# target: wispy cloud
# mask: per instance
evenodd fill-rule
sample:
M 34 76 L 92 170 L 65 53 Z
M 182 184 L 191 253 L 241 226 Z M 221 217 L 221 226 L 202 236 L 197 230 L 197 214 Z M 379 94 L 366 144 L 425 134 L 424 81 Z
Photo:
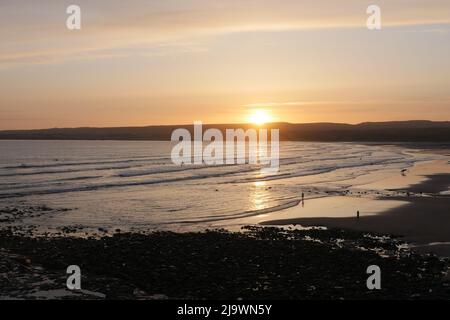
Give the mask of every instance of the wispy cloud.
M 290 102 L 268 102 L 252 103 L 243 105 L 243 107 L 252 108 L 271 108 L 275 107 L 292 106 L 300 106 L 308 104 L 307 102 L 301 101 L 292 101 Z
M 136 0 L 124 6 L 123 1 L 113 0 L 77 0 L 82 9 L 82 31 L 69 33 L 65 28 L 65 7 L 72 3 L 61 1 L 42 0 L 38 2 L 23 2 L 4 0 L 0 5 L 0 36 L 2 40 L 0 47 L 0 66 L 9 67 L 26 64 L 54 63 L 69 60 L 115 57 L 120 58 L 124 55 L 115 53 L 107 54 L 105 50 L 115 50 L 127 48 L 136 48 L 127 51 L 127 55 L 139 54 L 139 45 L 149 47 L 156 45 L 160 55 L 164 49 L 173 53 L 173 47 L 157 47 L 161 44 L 172 42 L 177 43 L 186 43 L 188 39 L 216 36 L 229 33 L 255 31 L 253 32 L 329 28 L 346 28 L 351 27 L 364 28 L 366 19 L 366 5 L 358 0 L 337 1 L 333 0 L 318 1 L 278 0 L 238 0 L 176 0 L 152 1 Z M 384 27 L 423 24 L 450 24 L 450 2 L 437 0 L 422 1 L 418 0 L 381 1 Z
M 34 65 L 39 65 L 57 63 L 62 63 L 68 61 L 76 61 L 106 59 L 117 59 L 131 57 L 145 57 L 173 55 L 190 53 L 192 54 L 206 52 L 208 48 L 198 43 L 190 42 L 178 42 L 175 41 L 171 42 L 151 43 L 131 42 L 119 44 L 100 44 L 97 46 L 76 48 L 78 47 L 70 47 L 66 49 L 55 48 L 52 50 L 39 51 L 19 52 L 0 54 L 0 69 L 6 69 L 19 66 Z
M 450 99 L 381 99 L 377 100 L 326 100 L 304 101 L 295 101 L 273 102 L 264 102 L 245 104 L 241 107 L 252 108 L 277 108 L 299 106 L 325 106 L 348 105 L 379 105 L 381 106 L 392 103 L 399 104 L 419 104 L 430 103 L 437 104 L 450 105 Z

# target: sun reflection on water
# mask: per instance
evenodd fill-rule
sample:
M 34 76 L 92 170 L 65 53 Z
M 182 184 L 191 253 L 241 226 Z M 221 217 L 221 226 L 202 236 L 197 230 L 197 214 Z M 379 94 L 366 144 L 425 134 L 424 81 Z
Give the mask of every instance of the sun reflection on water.
M 267 201 L 269 194 L 269 190 L 268 190 L 266 181 L 257 181 L 252 184 L 252 189 L 249 195 L 249 198 L 251 206 L 251 210 L 261 210 L 267 208 Z

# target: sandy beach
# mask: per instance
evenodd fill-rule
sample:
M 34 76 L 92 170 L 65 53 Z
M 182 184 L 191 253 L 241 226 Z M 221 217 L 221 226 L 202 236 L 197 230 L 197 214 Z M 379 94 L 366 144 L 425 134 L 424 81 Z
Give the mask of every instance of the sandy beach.
M 341 207 L 345 212 L 341 215 L 336 215 L 335 209 L 328 212 L 327 207 L 322 207 L 322 212 L 313 216 L 303 214 L 302 210 L 313 202 L 322 200 L 306 200 L 304 204 L 291 209 L 287 212 L 280 212 L 281 219 L 272 219 L 260 222 L 263 225 L 287 225 L 320 226 L 390 234 L 402 237 L 410 243 L 411 247 L 420 252 L 432 252 L 444 256 L 450 256 L 450 199 L 448 192 L 450 185 L 450 173 L 448 162 L 441 161 L 418 165 L 403 175 L 397 174 L 391 177 L 360 187 L 380 190 L 380 195 L 366 202 L 366 206 L 359 206 L 360 198 L 347 199 L 348 205 Z M 360 211 L 360 219 L 357 218 L 357 211 Z
M 354 167 L 328 172 L 321 175 L 291 176 L 284 180 L 243 182 L 244 189 L 250 188 L 251 209 L 259 209 L 238 216 L 222 217 L 213 220 L 203 219 L 203 231 L 192 230 L 187 232 L 154 230 L 145 222 L 146 230 L 129 230 L 105 225 L 99 220 L 95 226 L 88 227 L 68 219 L 77 215 L 76 208 L 29 203 L 14 198 L 0 209 L 0 299 L 135 299 L 156 300 L 181 299 L 447 299 L 449 292 L 449 262 L 442 258 L 450 256 L 450 235 L 449 198 L 450 167 L 447 159 L 415 161 L 413 166 L 403 169 L 404 162 L 388 167 L 371 165 L 365 174 L 352 175 Z M 83 290 L 71 291 L 65 288 L 66 268 L 74 263 L 83 269 Z M 383 271 L 383 291 L 369 291 L 366 285 L 366 268 L 371 265 L 379 265 Z M 288 198 L 288 205 L 265 208 L 263 200 L 267 197 L 285 196 L 282 190 L 298 190 L 299 194 Z M 54 218 L 63 222 L 57 229 L 45 229 Z M 226 196 L 224 183 L 213 192 Z M 185 222 L 188 227 L 198 222 Z M 355 218 L 358 210 L 361 218 Z

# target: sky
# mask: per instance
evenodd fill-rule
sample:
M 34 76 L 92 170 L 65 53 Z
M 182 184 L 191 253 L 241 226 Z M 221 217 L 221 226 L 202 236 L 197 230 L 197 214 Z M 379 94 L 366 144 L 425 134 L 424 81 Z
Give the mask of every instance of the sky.
M 98 126 L 139 126 L 161 124 L 188 124 L 198 120 L 207 123 L 245 123 L 256 112 L 264 111 L 270 120 L 300 123 L 315 122 L 333 122 L 352 123 L 417 119 L 450 120 L 450 0 L 133 0 L 59 0 L 0 0 L 0 129 L 18 129 Z M 381 8 L 382 30 L 369 30 L 366 25 L 368 5 L 376 4 Z M 81 30 L 66 29 L 67 7 L 73 3 L 81 7 Z

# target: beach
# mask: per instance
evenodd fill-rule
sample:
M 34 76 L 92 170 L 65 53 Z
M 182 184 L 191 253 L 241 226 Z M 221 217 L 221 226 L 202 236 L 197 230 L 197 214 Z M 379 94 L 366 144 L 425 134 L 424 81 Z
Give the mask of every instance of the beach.
M 308 217 L 321 217 L 325 214 L 353 216 L 359 208 L 366 216 L 368 209 L 380 213 L 406 203 L 404 199 L 385 201 L 380 199 L 402 196 L 400 189 L 425 181 L 425 175 L 439 174 L 448 160 L 448 155 L 435 151 L 423 151 L 412 146 L 346 143 L 282 142 L 280 146 L 280 170 L 273 174 L 261 174 L 261 167 L 247 164 L 225 165 L 176 166 L 170 159 L 171 142 L 153 141 L 0 141 L 0 208 L 18 211 L 13 214 L 0 213 L 0 220 L 20 226 L 36 226 L 41 233 L 59 233 L 64 228 L 77 228 L 80 236 L 94 233 L 98 229 L 130 231 L 167 231 L 186 232 L 217 228 L 224 228 L 234 231 L 245 225 L 258 224 L 264 221 L 304 216 L 306 209 Z M 302 193 L 306 201 L 302 211 Z M 47 207 L 55 210 L 41 210 Z
M 448 192 L 450 185 L 450 176 L 448 163 L 443 162 L 439 163 L 432 163 L 412 170 L 412 176 L 406 184 L 400 184 L 397 177 L 393 177 L 377 182 L 377 187 L 394 192 L 394 194 L 377 196 L 371 209 L 362 210 L 357 206 L 352 206 L 351 212 L 343 216 L 333 216 L 333 212 L 322 211 L 321 216 L 311 217 L 303 217 L 300 207 L 290 212 L 290 218 L 264 221 L 261 225 L 287 225 L 320 226 L 340 228 L 397 235 L 409 242 L 414 250 L 421 252 L 432 252 L 446 257 L 450 256 L 450 198 Z M 382 210 L 377 206 L 376 202 L 391 203 L 393 207 Z M 360 217 L 357 219 L 357 211 L 360 211 Z M 376 186 L 372 183 L 371 187 Z
M 12 169 L 5 163 L 3 174 L 12 176 L 2 183 L 3 193 L 10 192 L 2 201 L 0 212 L 0 299 L 142 299 L 146 300 L 191 299 L 428 299 L 447 299 L 450 292 L 450 254 L 449 183 L 450 172 L 446 150 L 433 151 L 353 145 L 322 146 L 339 155 L 336 160 L 317 152 L 322 145 L 292 145 L 286 146 L 285 167 L 276 177 L 260 177 L 255 172 L 233 167 L 234 173 L 221 172 L 227 168 L 184 168 L 181 173 L 157 164 L 150 170 L 144 167 L 149 156 L 137 155 L 133 158 L 83 160 L 81 165 L 70 159 L 56 162 L 49 160 Z M 367 269 L 370 265 L 380 266 L 383 273 L 382 291 L 367 290 Z M 82 290 L 70 291 L 66 287 L 68 265 L 79 265 L 82 272 Z M 146 180 L 155 175 L 159 178 L 167 172 L 183 179 L 184 184 Z M 65 174 L 70 190 L 62 183 L 45 186 L 47 180 Z M 160 200 L 145 212 L 142 205 L 148 203 L 143 195 L 151 195 Z M 93 172 L 109 183 L 94 185 L 86 182 L 94 179 Z M 196 189 L 198 198 L 189 198 L 183 191 L 185 187 Z M 200 179 L 186 174 L 204 169 L 208 174 Z M 292 157 L 300 150 L 309 153 L 306 159 Z M 21 179 L 31 179 L 34 185 L 26 189 Z M 214 199 L 218 209 L 206 210 Z M 193 212 L 199 205 L 204 206 L 201 214 Z M 181 191 L 183 201 L 173 202 Z M 126 183 L 110 184 L 113 178 Z M 238 213 L 228 209 L 241 206 Z M 199 196 L 203 190 L 208 201 Z M 81 191 L 74 189 L 73 180 Z
M 450 26 L 450 0 L 415 1 L 247 0 L 64 1 L 0 0 L 0 88 L 0 300 L 171 300 L 167 303 L 145 303 L 145 314 L 163 314 L 165 318 L 278 318 L 280 311 L 303 315 L 301 300 L 450 300 Z M 315 312 L 323 310 L 308 302 Z M 327 308 L 336 315 L 338 307 Z M 280 305 L 276 300 L 292 300 Z

